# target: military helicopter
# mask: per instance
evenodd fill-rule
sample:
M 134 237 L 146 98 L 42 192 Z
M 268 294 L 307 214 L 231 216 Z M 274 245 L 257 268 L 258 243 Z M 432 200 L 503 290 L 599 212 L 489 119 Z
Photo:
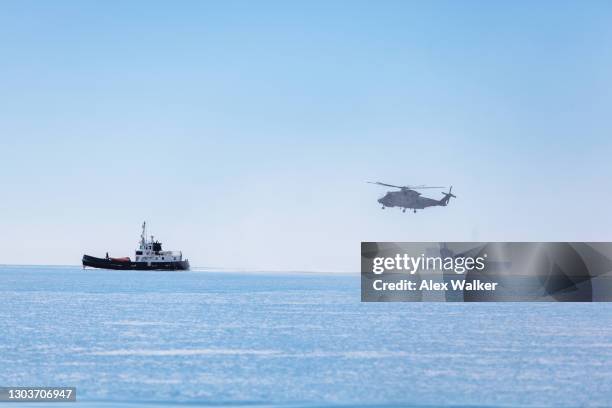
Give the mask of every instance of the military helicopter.
M 368 182 L 368 183 L 401 189 L 398 191 L 390 191 L 377 201 L 382 205 L 382 209 L 389 207 L 398 207 L 402 208 L 402 212 L 406 212 L 406 209 L 411 209 L 415 214 L 418 209 L 422 209 L 433 206 L 446 206 L 451 198 L 457 198 L 452 192 L 452 185 L 447 193 L 441 193 L 445 196 L 439 200 L 425 197 L 421 197 L 421 194 L 415 190 L 424 189 L 429 189 L 446 188 L 444 187 L 426 186 L 422 185 L 416 186 L 399 186 L 378 182 Z

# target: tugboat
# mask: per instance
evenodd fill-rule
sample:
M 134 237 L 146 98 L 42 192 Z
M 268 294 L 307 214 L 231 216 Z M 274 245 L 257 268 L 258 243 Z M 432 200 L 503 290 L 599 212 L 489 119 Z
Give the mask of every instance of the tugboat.
M 183 260 L 181 251 L 163 251 L 161 242 L 155 240 L 152 235 L 148 241 L 146 238 L 146 222 L 143 222 L 139 248 L 135 250 L 135 262 L 128 257 L 119 257 L 121 258 L 109 257 L 107 252 L 105 258 L 99 258 L 84 254 L 82 260 L 83 268 L 89 267 L 118 270 L 189 270 L 190 265 L 187 259 Z

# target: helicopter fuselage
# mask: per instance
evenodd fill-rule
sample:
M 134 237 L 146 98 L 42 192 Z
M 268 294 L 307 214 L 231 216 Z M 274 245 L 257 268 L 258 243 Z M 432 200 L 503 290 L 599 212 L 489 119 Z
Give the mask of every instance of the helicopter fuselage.
M 433 206 L 444 206 L 447 204 L 442 200 L 436 200 L 421 196 L 421 194 L 413 190 L 399 190 L 401 191 L 388 192 L 381 198 L 377 201 L 385 207 L 399 207 L 403 209 L 409 209 L 413 210 L 422 209 Z

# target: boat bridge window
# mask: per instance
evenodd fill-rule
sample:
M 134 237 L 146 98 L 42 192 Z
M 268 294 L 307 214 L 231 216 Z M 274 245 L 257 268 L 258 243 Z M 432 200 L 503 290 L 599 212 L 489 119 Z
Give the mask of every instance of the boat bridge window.
M 136 251 L 136 255 L 142 255 L 142 251 Z

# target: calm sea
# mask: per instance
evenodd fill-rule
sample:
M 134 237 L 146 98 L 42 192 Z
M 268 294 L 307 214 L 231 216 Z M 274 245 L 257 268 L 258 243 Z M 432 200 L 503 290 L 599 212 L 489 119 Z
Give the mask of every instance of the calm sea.
M 612 406 L 612 304 L 542 303 L 457 304 L 429 303 L 360 303 L 359 275 L 184 272 L 118 272 L 68 267 L 27 267 L 1 266 L 0 271 L 0 386 L 76 386 L 79 406 L 139 406 L 198 405 L 298 407 L 303 406 Z

